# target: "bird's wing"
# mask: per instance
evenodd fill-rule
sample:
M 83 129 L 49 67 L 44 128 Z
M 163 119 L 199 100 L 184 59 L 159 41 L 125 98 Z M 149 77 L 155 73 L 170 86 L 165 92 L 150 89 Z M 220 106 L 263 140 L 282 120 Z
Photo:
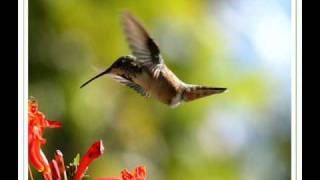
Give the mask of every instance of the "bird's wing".
M 160 53 L 159 47 L 157 45 L 144 28 L 141 23 L 138 22 L 138 20 L 128 13 L 124 13 L 123 16 L 123 22 L 124 30 L 129 46 L 132 51 L 132 54 L 136 57 L 138 62 L 145 66 L 152 72 L 154 77 L 158 77 L 160 72 L 163 67 L 164 63 Z
M 111 75 L 111 78 L 115 80 L 120 83 L 120 84 L 125 85 L 129 87 L 134 90 L 141 95 L 147 97 L 149 97 L 149 95 L 145 89 L 139 85 L 132 81 L 124 77 L 116 75 Z

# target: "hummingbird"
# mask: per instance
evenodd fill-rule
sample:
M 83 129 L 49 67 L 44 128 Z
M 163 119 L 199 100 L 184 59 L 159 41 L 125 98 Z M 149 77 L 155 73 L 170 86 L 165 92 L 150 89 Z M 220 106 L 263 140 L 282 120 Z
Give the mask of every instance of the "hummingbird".
M 176 107 L 183 102 L 187 102 L 211 95 L 226 92 L 227 88 L 217 87 L 212 87 L 188 84 L 180 80 L 166 65 L 160 52 L 160 48 L 141 23 L 134 16 L 127 12 L 122 14 L 122 22 L 126 39 L 133 54 L 120 57 L 108 68 L 106 70 L 95 76 L 83 84 L 80 88 L 85 86 L 92 81 L 104 75 L 106 75 L 123 85 L 125 85 L 145 97 L 152 97 L 171 107 Z

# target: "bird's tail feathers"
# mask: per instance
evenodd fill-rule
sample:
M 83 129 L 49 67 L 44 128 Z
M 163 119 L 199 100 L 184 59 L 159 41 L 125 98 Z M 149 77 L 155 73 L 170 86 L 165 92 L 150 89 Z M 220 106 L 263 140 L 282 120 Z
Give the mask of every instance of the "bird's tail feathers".
M 210 87 L 197 85 L 188 85 L 186 89 L 183 94 L 183 100 L 187 102 L 188 101 L 196 100 L 197 99 L 211 95 L 215 94 L 219 94 L 222 93 L 227 92 L 227 88 L 214 87 Z

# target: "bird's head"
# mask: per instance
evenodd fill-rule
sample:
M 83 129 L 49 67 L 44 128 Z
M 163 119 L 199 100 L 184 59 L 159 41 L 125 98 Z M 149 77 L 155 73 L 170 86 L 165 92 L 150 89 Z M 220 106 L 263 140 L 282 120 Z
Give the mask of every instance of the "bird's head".
M 104 75 L 120 75 L 124 73 L 125 70 L 126 72 L 126 67 L 128 67 L 131 62 L 135 60 L 133 56 L 129 55 L 127 56 L 123 56 L 119 58 L 109 67 L 104 71 L 95 76 L 84 83 L 80 88 L 84 87 L 85 86 L 94 80 Z

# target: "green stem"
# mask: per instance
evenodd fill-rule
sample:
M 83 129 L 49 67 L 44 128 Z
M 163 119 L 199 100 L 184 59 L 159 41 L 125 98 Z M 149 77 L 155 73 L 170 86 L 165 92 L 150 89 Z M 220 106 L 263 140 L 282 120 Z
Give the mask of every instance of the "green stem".
M 31 168 L 30 169 L 30 165 L 28 165 L 29 172 L 31 180 L 34 180 Z

